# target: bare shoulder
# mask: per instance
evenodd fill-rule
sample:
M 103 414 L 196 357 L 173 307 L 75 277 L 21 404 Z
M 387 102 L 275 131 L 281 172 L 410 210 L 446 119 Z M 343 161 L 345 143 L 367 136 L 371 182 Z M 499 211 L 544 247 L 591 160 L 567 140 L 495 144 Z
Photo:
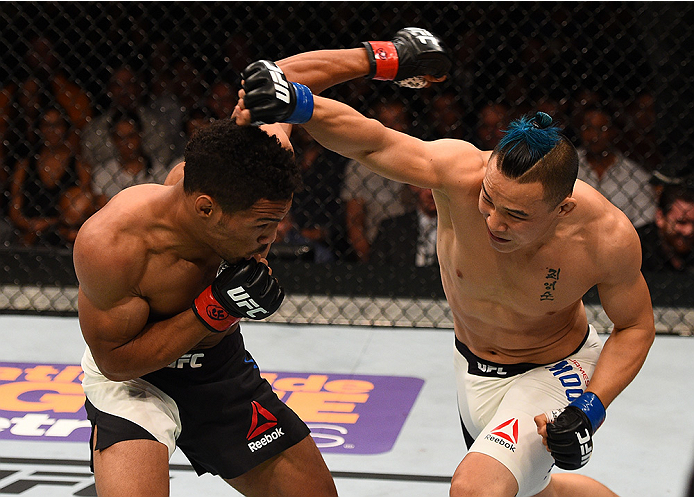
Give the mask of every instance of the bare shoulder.
M 604 271 L 606 275 L 625 275 L 635 270 L 640 271 L 641 261 L 641 248 L 638 234 L 627 216 L 593 188 L 580 181 L 576 185 L 575 195 L 579 197 L 583 212 L 582 221 L 585 227 L 584 231 L 592 247 L 595 260 Z
M 74 265 L 81 291 L 87 295 L 94 304 L 107 306 L 131 295 L 131 291 L 137 282 L 145 263 L 146 247 L 142 237 L 138 237 L 129 221 L 123 199 L 114 199 L 84 223 L 77 236 L 73 250 Z
M 492 151 L 483 151 L 467 141 L 454 139 L 441 139 L 429 143 L 432 158 L 435 162 L 435 169 L 438 179 L 439 189 L 446 191 L 467 190 L 472 189 L 478 192 L 480 183 Z

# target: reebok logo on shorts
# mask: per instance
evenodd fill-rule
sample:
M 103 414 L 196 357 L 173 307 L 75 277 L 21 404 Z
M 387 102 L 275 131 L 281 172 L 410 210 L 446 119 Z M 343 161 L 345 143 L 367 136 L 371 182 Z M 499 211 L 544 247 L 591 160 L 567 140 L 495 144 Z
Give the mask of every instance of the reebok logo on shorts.
M 247 436 L 247 440 L 251 440 L 264 432 L 277 425 L 277 421 L 276 417 L 263 407 L 256 401 L 251 401 L 252 413 L 251 425 Z M 265 421 L 260 421 L 264 418 Z
M 518 441 L 519 423 L 517 418 L 513 418 L 502 423 L 495 428 L 488 434 L 485 436 L 485 440 L 489 440 L 502 446 L 514 452 Z
M 252 412 L 251 425 L 247 437 L 249 441 L 263 434 L 262 438 L 256 441 L 249 442 L 248 446 L 251 452 L 258 450 L 284 435 L 282 428 L 277 427 L 277 420 L 275 416 L 266 409 L 261 406 L 257 401 L 251 401 Z M 265 433 L 269 430 L 274 427 L 276 428 L 271 433 Z

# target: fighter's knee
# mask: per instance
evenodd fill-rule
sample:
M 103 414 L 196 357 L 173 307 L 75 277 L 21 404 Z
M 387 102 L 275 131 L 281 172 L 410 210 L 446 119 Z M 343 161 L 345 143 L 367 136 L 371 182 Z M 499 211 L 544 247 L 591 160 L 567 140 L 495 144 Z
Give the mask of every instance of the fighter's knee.
M 486 456 L 473 457 L 467 462 L 473 464 L 466 464 L 465 461 L 458 467 L 451 481 L 450 493 L 450 497 L 480 497 L 492 495 L 496 496 L 511 497 L 515 496 L 518 490 L 518 487 L 514 477 L 507 469 L 495 467 L 496 463 L 491 465 L 487 464 L 488 460 Z
M 481 495 L 475 488 L 462 478 L 456 478 L 454 477 L 451 484 L 450 493 L 450 497 L 472 497 Z
M 470 478 L 463 475 L 455 474 L 452 480 L 450 491 L 450 497 L 479 497 L 487 495 L 495 495 L 488 487 L 484 488 L 474 478 Z

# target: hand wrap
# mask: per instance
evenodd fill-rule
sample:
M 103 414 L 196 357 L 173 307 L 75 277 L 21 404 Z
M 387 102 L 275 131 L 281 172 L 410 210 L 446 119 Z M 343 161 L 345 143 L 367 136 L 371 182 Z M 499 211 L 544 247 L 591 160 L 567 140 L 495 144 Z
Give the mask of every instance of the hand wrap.
M 273 61 L 261 60 L 253 63 L 246 67 L 242 73 L 243 85 L 246 94 L 244 98 L 245 107 L 250 111 L 253 125 L 268 124 L 278 122 L 294 124 L 300 124 L 309 121 L 313 113 L 313 95 L 310 89 L 304 85 L 298 83 L 288 82 L 282 70 Z
M 274 313 L 282 303 L 284 296 L 284 292 L 277 279 L 270 275 L 268 266 L 254 259 L 248 259 L 233 265 L 223 263 L 217 276 L 211 285 L 204 290 L 195 300 L 192 307 L 197 317 L 213 332 L 223 332 L 242 318 L 247 318 L 257 320 L 262 319 Z
M 606 412 L 602 403 L 594 393 L 586 392 L 563 409 L 553 411 L 547 414 L 547 444 L 558 468 L 569 470 L 574 470 L 583 467 L 588 461 L 591 455 L 593 447 L 592 436 L 605 419 Z

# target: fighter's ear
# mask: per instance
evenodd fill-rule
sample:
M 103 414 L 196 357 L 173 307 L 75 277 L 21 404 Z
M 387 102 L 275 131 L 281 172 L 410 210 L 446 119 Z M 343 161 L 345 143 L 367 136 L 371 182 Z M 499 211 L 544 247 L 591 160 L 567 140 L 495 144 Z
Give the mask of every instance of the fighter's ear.
M 194 205 L 195 211 L 199 216 L 207 218 L 211 217 L 211 216 L 217 206 L 211 197 L 207 195 L 199 195 L 195 200 Z
M 558 216 L 562 217 L 567 215 L 573 211 L 577 204 L 576 200 L 570 196 L 564 199 L 559 205 L 558 208 L 559 209 Z

